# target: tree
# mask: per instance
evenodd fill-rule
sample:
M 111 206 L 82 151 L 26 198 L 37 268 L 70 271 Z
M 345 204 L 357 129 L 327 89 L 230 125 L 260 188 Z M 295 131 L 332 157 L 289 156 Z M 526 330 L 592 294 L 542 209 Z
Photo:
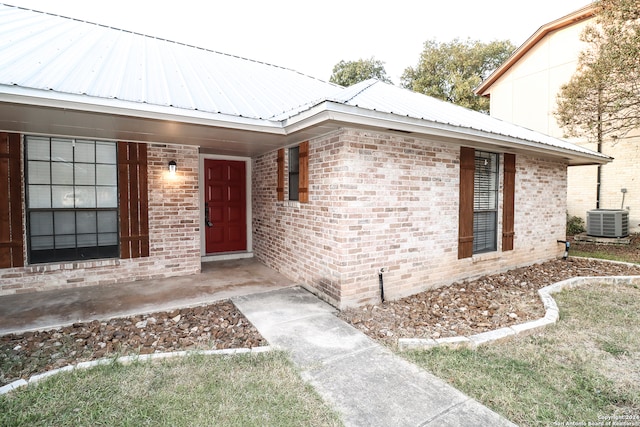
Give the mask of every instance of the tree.
M 342 86 L 350 86 L 359 82 L 372 78 L 376 78 L 387 83 L 391 83 L 391 81 L 387 76 L 384 66 L 384 62 L 371 57 L 370 59 L 360 59 L 356 61 L 346 61 L 342 60 L 334 66 L 332 74 L 330 78 L 330 82 L 338 84 Z
M 515 49 L 514 45 L 508 40 L 485 43 L 468 39 L 464 41 L 457 39 L 447 43 L 439 43 L 434 40 L 426 41 L 417 66 L 406 68 L 401 78 L 401 85 L 406 88 L 478 111 L 485 113 L 489 113 L 489 100 L 474 94 L 473 90 L 499 66 L 508 58 Z
M 579 56 L 577 70 L 568 83 L 562 86 L 557 101 L 556 118 L 565 131 L 566 136 L 583 136 L 598 143 L 598 148 L 607 139 L 615 140 L 626 136 L 631 130 L 640 128 L 640 0 L 600 0 L 595 5 L 595 24 L 588 26 L 580 37 L 588 46 Z

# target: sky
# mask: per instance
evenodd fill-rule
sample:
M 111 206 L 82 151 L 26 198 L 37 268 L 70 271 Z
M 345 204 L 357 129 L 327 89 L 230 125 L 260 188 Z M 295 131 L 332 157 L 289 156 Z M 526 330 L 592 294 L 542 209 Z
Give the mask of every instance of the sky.
M 388 0 L 306 0 L 183 0 L 179 1 L 157 0 L 0 0 L 7 4 L 49 12 L 180 42 L 289 68 L 323 80 L 329 80 L 333 67 L 341 60 L 350 61 L 372 58 L 383 61 L 388 76 L 397 84 L 405 68 L 417 65 L 425 40 L 448 42 L 456 38 L 484 41 L 507 40 L 519 46 L 541 26 L 589 4 L 591 0 Z

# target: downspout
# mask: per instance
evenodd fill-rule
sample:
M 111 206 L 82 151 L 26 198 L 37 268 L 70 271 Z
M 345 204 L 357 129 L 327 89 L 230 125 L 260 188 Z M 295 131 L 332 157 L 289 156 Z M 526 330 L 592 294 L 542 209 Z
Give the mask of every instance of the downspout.
M 601 170 L 602 166 L 598 164 L 597 169 L 597 184 L 596 205 L 596 209 L 600 209 L 601 186 Z M 601 148 L 599 143 L 598 146 L 598 152 L 601 153 Z
M 597 152 L 602 153 L 602 112 L 601 97 L 602 89 L 598 89 L 598 106 L 597 129 Z M 597 165 L 597 183 L 596 187 L 597 191 L 596 198 L 596 209 L 600 209 L 601 193 L 602 167 L 602 165 Z

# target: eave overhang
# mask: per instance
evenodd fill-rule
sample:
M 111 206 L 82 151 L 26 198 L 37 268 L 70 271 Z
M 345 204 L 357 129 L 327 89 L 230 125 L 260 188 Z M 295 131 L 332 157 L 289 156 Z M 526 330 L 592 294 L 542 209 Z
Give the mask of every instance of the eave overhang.
M 3 86 L 0 95 L 0 131 L 153 143 L 165 143 L 200 146 L 205 151 L 220 154 L 253 157 L 284 146 L 321 136 L 345 126 L 400 133 L 406 136 L 429 139 L 501 152 L 510 152 L 561 159 L 571 165 L 594 165 L 608 163 L 612 158 L 593 152 L 581 152 L 480 130 L 362 108 L 331 101 L 322 101 L 288 118 L 278 121 L 256 119 L 115 100 L 15 87 Z
M 496 134 L 474 129 L 408 117 L 377 111 L 373 111 L 329 101 L 325 101 L 304 112 L 284 121 L 283 124 L 287 134 L 291 134 L 303 129 L 307 129 L 324 124 L 331 123 L 340 127 L 354 127 L 401 133 L 402 135 L 441 141 L 458 145 L 465 145 L 500 152 L 518 153 L 537 156 L 559 158 L 572 166 L 583 165 L 596 165 L 605 164 L 613 160 L 609 156 L 590 151 L 580 152 L 537 142 L 524 140 L 506 135 Z

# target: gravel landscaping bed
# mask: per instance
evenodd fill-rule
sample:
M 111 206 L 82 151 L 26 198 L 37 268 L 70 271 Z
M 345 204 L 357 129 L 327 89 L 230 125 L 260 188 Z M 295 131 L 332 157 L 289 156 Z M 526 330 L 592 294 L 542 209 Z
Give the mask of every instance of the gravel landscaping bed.
M 109 320 L 75 324 L 54 330 L 31 332 L 17 335 L 11 334 L 0 337 L 0 387 L 20 378 L 27 379 L 32 375 L 79 362 L 124 355 L 169 352 L 182 350 L 248 348 L 267 345 L 266 341 L 235 306 L 229 301 L 222 301 L 211 305 Z
M 555 260 L 433 290 L 397 300 L 343 311 L 338 316 L 369 336 L 387 345 L 395 345 L 398 338 L 432 338 L 471 335 L 543 317 L 545 311 L 536 290 L 550 284 L 575 276 L 640 275 L 640 266 L 630 266 L 601 261 L 570 257 L 567 261 Z M 246 348 L 267 345 L 266 341 L 230 301 L 223 301 L 212 305 L 117 319 L 76 324 L 53 330 L 0 336 L 0 387 L 20 378 L 27 379 L 32 375 L 79 362 L 115 356 L 184 350 L 207 349 Z
M 394 301 L 344 310 L 338 316 L 372 338 L 391 346 L 397 343 L 398 338 L 440 338 L 458 336 L 468 336 L 544 317 L 544 308 L 537 291 L 546 286 L 570 278 L 580 276 L 615 276 L 640 275 L 640 266 L 631 266 L 603 261 L 569 257 L 566 261 L 561 259 L 512 270 L 504 273 L 487 276 L 471 281 L 457 283 Z

